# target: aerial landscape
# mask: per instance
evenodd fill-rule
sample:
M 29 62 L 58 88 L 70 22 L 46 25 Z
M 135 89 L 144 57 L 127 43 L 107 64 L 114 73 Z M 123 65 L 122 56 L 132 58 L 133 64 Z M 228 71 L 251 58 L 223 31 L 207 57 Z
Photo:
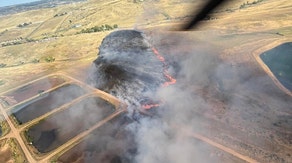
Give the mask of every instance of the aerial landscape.
M 216 8 L 190 30 L 183 28 L 205 4 L 205 0 L 47 0 L 35 1 L 31 0 L 24 3 L 6 4 L 0 2 L 0 162 L 19 163 L 25 162 L 74 163 L 94 162 L 117 163 L 144 163 L 159 162 L 182 163 L 205 162 L 232 163 L 255 162 L 292 163 L 292 0 L 256 0 L 252 1 L 240 0 L 228 0 Z

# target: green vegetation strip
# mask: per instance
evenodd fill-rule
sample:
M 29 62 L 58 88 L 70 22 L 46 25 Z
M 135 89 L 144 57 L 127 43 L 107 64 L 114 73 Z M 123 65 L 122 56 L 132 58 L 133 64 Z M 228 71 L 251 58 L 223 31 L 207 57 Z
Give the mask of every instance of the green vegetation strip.
M 241 9 L 254 5 L 263 1 L 265 0 L 255 0 L 257 1 L 249 2 L 250 1 L 245 2 L 241 5 L 240 6 L 239 8 Z
M 107 24 L 104 25 L 91 27 L 91 28 L 82 29 L 79 33 L 78 31 L 77 34 L 86 33 L 90 33 L 99 32 L 108 31 L 118 28 L 118 26 L 119 25 L 115 24 L 112 26 L 111 26 Z
M 0 133 L 0 137 L 4 136 L 8 133 L 10 129 L 6 121 L 2 119 L 4 118 L 2 117 L 0 117 L 1 122 L 0 123 L 0 128 L 1 132 Z

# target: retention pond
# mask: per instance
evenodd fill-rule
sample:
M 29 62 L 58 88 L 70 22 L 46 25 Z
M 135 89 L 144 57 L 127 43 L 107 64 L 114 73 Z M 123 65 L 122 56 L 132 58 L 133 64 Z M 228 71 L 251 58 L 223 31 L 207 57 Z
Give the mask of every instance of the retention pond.
M 86 93 L 86 91 L 77 85 L 72 84 L 68 84 L 59 88 L 54 90 L 54 91 L 39 95 L 39 97 L 35 99 L 14 107 L 11 112 L 12 112 L 12 114 L 20 125 L 32 120 L 53 110 L 77 98 Z
M 52 75 L 54 76 L 50 76 L 43 79 L 38 80 L 29 84 L 25 85 L 21 87 L 3 94 L 3 96 L 11 97 L 18 103 L 37 95 L 41 93 L 57 86 L 65 82 L 66 82 L 66 80 L 60 76 L 56 75 Z M 8 102 L 7 104 L 8 106 L 13 105 Z
M 76 136 L 80 133 L 88 129 L 115 111 L 115 106 L 104 100 L 98 97 L 89 97 L 84 99 L 78 103 L 47 118 L 41 121 L 37 124 L 33 126 L 26 130 L 26 136 L 32 144 L 38 151 L 42 153 L 46 153 L 51 151 L 57 148 L 65 143 L 72 138 Z
M 66 152 L 61 156 L 57 160 L 62 163 L 72 162 L 76 163 L 91 162 L 131 162 L 132 158 L 131 157 L 137 153 L 135 141 L 133 133 L 126 129 L 128 124 L 133 121 L 126 116 L 120 114 L 120 116 L 108 122 L 104 125 L 98 128 L 90 134 L 87 138 L 77 145 Z
M 287 42 L 289 43 L 284 43 L 276 47 L 261 54 L 260 57 L 269 68 L 275 76 L 282 84 L 284 86 L 291 91 L 292 89 L 292 42 Z

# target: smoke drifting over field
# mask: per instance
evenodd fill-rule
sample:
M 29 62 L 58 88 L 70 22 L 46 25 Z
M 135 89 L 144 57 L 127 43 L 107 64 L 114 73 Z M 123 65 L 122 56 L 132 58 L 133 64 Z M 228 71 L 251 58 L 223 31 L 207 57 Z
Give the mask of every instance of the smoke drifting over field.
M 208 154 L 201 151 L 206 149 L 202 144 L 199 144 L 192 139 L 186 138 L 183 133 L 173 128 L 173 125 L 179 125 L 196 127 L 196 108 L 204 108 L 208 105 L 200 95 L 197 95 L 190 89 L 192 85 L 199 85 L 203 87 L 212 83 L 211 79 L 214 74 L 219 61 L 209 50 L 201 51 L 195 50 L 189 42 L 183 42 L 183 40 L 171 45 L 170 49 L 164 49 L 172 53 L 163 55 L 167 64 L 162 66 L 162 63 L 151 50 L 152 45 L 159 44 L 148 39 L 141 32 L 129 30 L 130 31 L 118 31 L 114 32 L 105 38 L 101 45 L 98 59 L 95 61 L 90 81 L 94 86 L 116 96 L 129 105 L 130 113 L 133 108 L 138 110 L 143 99 L 152 100 L 163 101 L 161 106 L 153 109 L 155 113 L 155 117 L 151 118 L 140 118 L 137 123 L 132 123 L 127 127 L 130 132 L 136 133 L 135 138 L 137 146 L 137 153 L 134 162 L 191 162 L 189 161 L 205 162 L 209 160 Z M 164 75 L 163 70 L 166 66 L 167 70 L 172 76 L 176 77 L 179 83 L 168 86 L 162 86 L 167 79 Z M 179 49 L 180 45 L 191 45 L 185 49 Z M 173 38 L 169 37 L 164 39 L 178 41 L 177 38 Z
M 164 102 L 163 106 L 157 108 L 157 118 L 146 118 L 141 121 L 134 130 L 137 134 L 136 139 L 138 146 L 138 153 L 135 161 L 143 163 L 150 162 L 163 162 L 178 163 L 201 162 L 215 162 L 210 156 L 207 147 L 203 144 L 198 143 L 194 139 L 186 137 L 185 133 L 177 128 L 196 128 L 198 119 L 196 112 L 202 108 L 208 107 L 208 105 L 200 95 L 195 93 L 191 86 L 197 85 L 204 87 L 211 83 L 210 79 L 214 75 L 218 62 L 217 58 L 211 52 L 210 47 L 208 50 L 202 51 L 193 48 L 190 43 L 185 40 L 169 36 L 165 38 L 160 38 L 160 41 L 170 40 L 175 41 L 164 49 L 160 49 L 160 53 L 163 54 L 169 64 L 169 70 L 177 80 L 176 84 L 165 87 L 160 87 L 156 93 L 156 97 Z M 160 44 L 154 41 L 152 44 Z
M 222 158 L 214 156 L 214 148 L 200 142 L 193 138 L 186 136 L 185 130 L 203 134 L 217 136 L 221 139 L 225 138 L 225 134 L 229 133 L 231 128 L 241 131 L 247 129 L 252 133 L 259 132 L 264 138 L 269 132 L 262 127 L 270 127 L 272 122 L 266 122 L 265 115 L 277 122 L 284 117 L 279 112 L 272 114 L 274 107 L 285 112 L 289 111 L 291 104 L 286 96 L 272 88 L 266 88 L 265 83 L 270 80 L 266 75 L 257 69 L 240 64 L 235 67 L 222 61 L 219 57 L 218 49 L 210 43 L 193 39 L 191 40 L 184 34 L 158 34 L 147 31 L 145 35 L 136 31 L 126 31 L 127 35 L 123 35 L 124 31 L 117 31 L 122 37 L 118 38 L 111 34 L 105 39 L 100 48 L 99 58 L 95 61 L 93 77 L 91 81 L 98 88 L 110 93 L 117 97 L 129 105 L 129 117 L 136 119 L 126 127 L 129 132 L 134 133 L 133 141 L 137 148 L 133 154 L 131 162 L 169 162 L 173 163 L 180 162 L 222 162 Z M 161 101 L 160 106 L 152 109 L 153 117 L 133 116 L 132 110 L 141 108 L 141 101 L 146 101 Z M 176 85 L 162 86 L 167 79 L 163 74 L 165 67 L 170 75 L 176 79 Z M 157 47 L 158 52 L 164 57 L 166 66 L 162 64 L 151 50 L 152 47 Z M 238 135 L 234 132 L 235 136 L 244 143 L 249 141 L 248 133 L 244 132 Z M 266 144 L 271 140 L 259 137 L 253 143 L 261 145 Z M 255 151 L 262 152 L 264 156 L 274 154 L 269 147 L 264 152 L 254 147 Z M 268 159 L 264 161 L 274 161 L 281 160 L 283 156 Z M 127 43 L 127 39 L 134 40 L 139 44 Z M 107 68 L 115 65 L 115 71 L 108 71 Z M 216 131 L 207 127 L 219 126 Z M 134 38 L 129 38 L 129 33 L 135 33 Z M 260 99 L 269 99 L 266 105 Z M 287 139 L 280 139 L 288 144 Z M 255 154 L 253 157 L 262 157 Z M 117 69 L 120 73 L 114 73 Z M 267 94 L 273 94 L 272 98 Z M 113 84 L 109 87 L 108 83 Z

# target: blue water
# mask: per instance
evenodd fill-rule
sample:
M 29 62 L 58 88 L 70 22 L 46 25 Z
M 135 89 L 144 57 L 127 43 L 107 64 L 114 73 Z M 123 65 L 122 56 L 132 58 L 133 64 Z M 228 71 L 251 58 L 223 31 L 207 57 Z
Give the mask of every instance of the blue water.
M 31 2 L 40 1 L 38 0 L 0 0 L 0 7 L 7 6 L 15 5 L 18 4 L 22 4 Z
M 292 91 L 292 42 L 286 42 L 288 43 L 284 43 L 274 48 L 267 51 L 260 55 L 261 58 L 264 62 L 270 69 L 278 80 L 288 89 Z

